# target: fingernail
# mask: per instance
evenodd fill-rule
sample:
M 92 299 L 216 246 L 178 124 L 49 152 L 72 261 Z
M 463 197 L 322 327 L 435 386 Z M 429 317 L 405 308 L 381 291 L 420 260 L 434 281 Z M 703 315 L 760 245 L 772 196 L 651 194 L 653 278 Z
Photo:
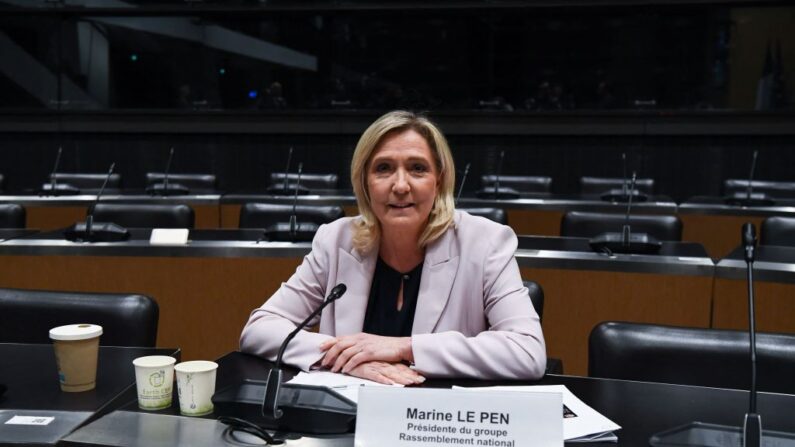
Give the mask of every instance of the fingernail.
M 420 375 L 417 379 L 416 377 L 416 383 L 422 383 L 426 380 L 425 377 L 421 376 Z

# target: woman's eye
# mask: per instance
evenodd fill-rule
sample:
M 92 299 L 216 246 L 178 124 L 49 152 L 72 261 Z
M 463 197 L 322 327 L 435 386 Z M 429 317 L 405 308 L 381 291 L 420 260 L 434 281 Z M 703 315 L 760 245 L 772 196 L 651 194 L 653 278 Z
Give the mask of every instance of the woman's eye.
M 385 163 L 379 163 L 381 164 L 377 164 L 375 168 L 375 171 L 380 173 L 383 172 L 387 172 L 389 169 L 389 165 Z
M 425 172 L 429 169 L 426 168 L 428 167 L 423 164 L 415 164 L 414 166 L 413 164 L 412 170 L 416 172 Z

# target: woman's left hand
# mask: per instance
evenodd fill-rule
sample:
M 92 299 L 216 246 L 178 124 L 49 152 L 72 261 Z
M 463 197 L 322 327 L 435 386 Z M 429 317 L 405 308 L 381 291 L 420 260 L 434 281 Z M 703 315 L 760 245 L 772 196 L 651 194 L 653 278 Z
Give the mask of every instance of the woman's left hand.
M 413 362 L 413 354 L 411 344 L 411 337 L 389 337 L 363 333 L 352 335 L 336 337 L 322 343 L 319 348 L 326 353 L 321 362 L 322 367 L 328 367 L 333 372 L 347 373 L 362 363 L 372 361 L 381 361 L 395 363 L 404 361 Z

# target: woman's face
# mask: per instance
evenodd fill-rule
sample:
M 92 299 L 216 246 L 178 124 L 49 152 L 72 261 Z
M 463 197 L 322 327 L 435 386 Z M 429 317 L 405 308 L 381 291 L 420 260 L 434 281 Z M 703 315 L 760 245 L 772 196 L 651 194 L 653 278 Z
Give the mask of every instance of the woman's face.
M 366 181 L 370 198 L 370 206 L 384 230 L 395 229 L 418 232 L 427 222 L 438 190 L 439 176 L 432 152 L 426 140 L 414 130 L 407 130 L 402 132 L 389 134 L 382 140 L 378 148 L 374 151 L 367 168 Z

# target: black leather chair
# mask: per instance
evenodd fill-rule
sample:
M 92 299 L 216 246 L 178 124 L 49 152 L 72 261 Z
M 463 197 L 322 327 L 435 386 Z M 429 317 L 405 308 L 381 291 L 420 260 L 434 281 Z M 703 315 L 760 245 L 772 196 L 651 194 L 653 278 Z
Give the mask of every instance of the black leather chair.
M 54 173 L 49 175 L 50 180 L 56 179 L 56 184 L 69 185 L 82 191 L 90 190 L 97 191 L 100 189 L 106 178 L 108 178 L 108 182 L 106 186 L 106 190 L 118 190 L 121 186 L 121 175 L 118 173 L 112 173 L 109 178 L 106 173 Z
M 749 338 L 746 331 L 676 327 L 634 323 L 602 322 L 593 329 L 589 338 L 589 376 L 594 377 L 658 382 L 726 388 L 750 389 L 750 367 Z M 757 337 L 758 390 L 794 394 L 795 388 L 795 335 L 785 334 L 759 333 Z
M 308 174 L 302 173 L 300 179 L 300 185 L 310 190 L 333 190 L 338 188 L 338 174 Z M 298 178 L 297 173 L 272 172 L 270 176 L 270 186 L 281 187 L 284 183 L 286 175 L 288 184 L 294 186 Z
M 265 228 L 278 223 L 289 222 L 290 217 L 293 213 L 293 206 L 285 204 L 251 203 L 247 203 L 240 210 L 239 228 Z M 327 206 L 297 205 L 295 208 L 298 223 L 313 223 L 319 225 L 331 222 L 344 216 L 344 210 L 339 206 Z
M 782 182 L 755 180 L 752 183 L 752 191 L 758 193 L 764 193 L 773 198 L 795 198 L 795 182 Z M 726 196 L 730 196 L 735 193 L 743 193 L 747 191 L 748 183 L 748 179 L 728 179 L 724 181 L 724 192 Z
M 515 176 L 499 175 L 499 186 L 512 188 L 519 193 L 547 193 L 551 191 L 552 178 L 545 176 Z M 497 179 L 497 175 L 483 175 L 481 178 L 481 187 L 485 189 L 489 187 L 493 187 Z
M 26 224 L 26 212 L 24 206 L 17 204 L 0 204 L 0 228 L 25 228 Z
M 572 237 L 591 238 L 606 232 L 621 232 L 626 219 L 625 214 L 613 213 L 602 213 L 573 211 L 565 213 L 562 219 L 560 235 L 566 237 Z M 632 232 L 637 233 L 646 233 L 661 241 L 682 241 L 682 222 L 677 216 L 667 215 L 631 215 L 629 220 Z
M 767 218 L 761 224 L 760 245 L 795 246 L 795 218 L 775 216 Z
M 508 225 L 508 220 L 506 211 L 501 208 L 477 207 L 479 208 L 456 208 L 470 214 L 476 216 L 484 217 L 493 221 L 504 225 Z
M 530 297 L 532 303 L 541 321 L 543 319 L 544 299 L 544 295 L 543 290 L 539 284 L 533 281 L 525 280 L 523 281 L 525 288 L 527 286 Z
M 179 185 L 186 187 L 190 193 L 203 193 L 216 191 L 216 176 L 212 174 L 177 174 L 169 173 L 168 178 L 169 184 L 173 187 Z M 154 172 L 148 172 L 146 175 L 146 184 L 147 188 L 151 188 L 157 185 L 162 185 L 164 181 L 165 177 L 164 173 Z
M 99 202 L 94 209 L 94 222 L 115 223 L 126 228 L 194 228 L 194 211 L 190 206 L 183 204 L 132 204 Z
M 103 334 L 100 339 L 100 345 L 117 346 L 133 346 L 154 347 L 156 343 L 159 313 L 159 307 L 154 300 L 146 296 L 134 294 L 66 292 L 12 289 L 0 289 L 0 342 L 9 343 L 50 343 L 49 330 L 54 327 L 70 324 L 85 323 L 97 324 L 103 327 Z
M 613 189 L 621 189 L 625 182 L 624 178 L 593 177 L 586 176 L 580 177 L 580 193 L 586 195 L 601 194 Z M 637 178 L 635 184 L 635 189 L 641 193 L 648 195 L 652 195 L 654 191 L 654 179 L 646 178 Z

